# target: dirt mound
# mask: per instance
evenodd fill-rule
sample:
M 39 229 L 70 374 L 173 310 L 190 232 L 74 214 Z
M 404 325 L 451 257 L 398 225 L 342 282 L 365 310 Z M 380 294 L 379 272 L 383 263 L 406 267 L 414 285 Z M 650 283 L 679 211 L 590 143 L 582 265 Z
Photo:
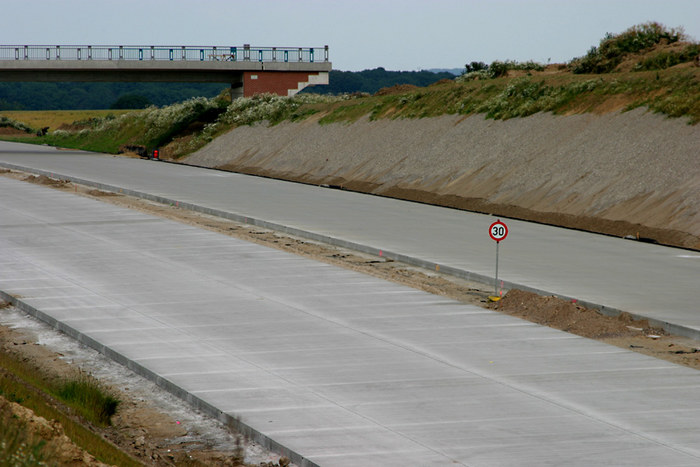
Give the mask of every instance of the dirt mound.
M 6 414 L 22 423 L 25 431 L 29 438 L 42 441 L 46 444 L 42 451 L 46 453 L 51 453 L 51 461 L 59 465 L 102 467 L 108 465 L 99 461 L 94 457 L 74 444 L 66 435 L 60 423 L 54 420 L 49 421 L 42 417 L 35 415 L 33 411 L 14 402 L 10 402 L 0 395 L 0 414 Z
M 418 89 L 418 86 L 407 84 L 400 84 L 392 86 L 379 89 L 374 95 L 379 96 L 404 93 Z
M 43 175 L 37 176 L 31 175 L 24 178 L 24 181 L 26 181 L 37 184 L 55 187 L 61 187 L 66 185 L 70 183 L 69 181 L 65 180 L 54 179 Z
M 104 191 L 96 189 L 92 189 L 87 191 L 87 194 L 97 197 L 116 197 L 123 196 L 118 193 L 105 191 Z
M 616 318 L 602 315 L 596 310 L 586 308 L 574 302 L 569 302 L 553 296 L 542 296 L 513 288 L 501 300 L 492 304 L 490 308 L 540 324 L 582 336 L 592 338 L 627 337 L 641 334 L 662 336 L 668 334 L 661 329 L 651 327 L 647 320 L 634 321 L 628 313 L 622 313 Z
M 446 78 L 445 78 L 429 85 L 429 87 L 441 85 L 445 84 L 449 84 L 454 83 L 454 80 Z
M 124 144 L 119 146 L 118 154 L 128 157 L 148 157 L 148 152 L 146 147 L 142 145 L 128 144 Z

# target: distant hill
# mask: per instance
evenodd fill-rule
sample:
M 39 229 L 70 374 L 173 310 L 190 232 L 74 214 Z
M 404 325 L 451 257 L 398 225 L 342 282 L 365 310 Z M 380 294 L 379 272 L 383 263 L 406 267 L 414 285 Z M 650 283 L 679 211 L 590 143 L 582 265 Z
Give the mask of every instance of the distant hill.
M 324 94 L 339 94 L 361 92 L 373 94 L 382 88 L 394 86 L 400 84 L 408 84 L 423 87 L 444 79 L 454 79 L 455 75 L 450 72 L 434 72 L 426 70 L 420 71 L 388 71 L 383 68 L 379 68 L 357 72 L 332 70 L 330 73 L 328 85 L 309 86 L 302 92 Z
M 465 72 L 465 68 L 464 67 L 460 68 L 434 68 L 426 70 L 434 73 L 438 73 L 445 72 L 450 73 L 456 76 L 458 76 L 464 73 Z

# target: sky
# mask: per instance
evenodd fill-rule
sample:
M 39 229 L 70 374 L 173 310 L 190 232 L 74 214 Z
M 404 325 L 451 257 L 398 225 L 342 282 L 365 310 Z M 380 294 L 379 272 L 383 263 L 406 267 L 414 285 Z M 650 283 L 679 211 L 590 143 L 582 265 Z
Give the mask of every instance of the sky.
M 700 40 L 700 0 L 335 0 L 36 0 L 30 1 L 0 0 L 0 45 L 154 45 L 233 46 L 322 47 L 327 44 L 334 70 L 356 71 L 383 67 L 388 70 L 417 70 L 439 68 L 460 68 L 472 61 L 512 60 L 562 63 L 583 55 L 608 32 L 619 33 L 634 25 L 649 21 L 657 21 L 669 27 L 682 27 L 693 40 Z

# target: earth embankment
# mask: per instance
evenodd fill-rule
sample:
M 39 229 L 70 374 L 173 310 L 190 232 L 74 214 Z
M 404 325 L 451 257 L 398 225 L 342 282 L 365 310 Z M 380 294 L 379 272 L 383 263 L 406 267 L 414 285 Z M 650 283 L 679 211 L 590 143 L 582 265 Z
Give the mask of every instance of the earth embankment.
M 332 185 L 358 191 L 505 216 L 695 249 L 700 249 L 700 127 L 687 124 L 684 119 L 672 119 L 639 109 L 629 112 L 559 116 L 544 114 L 502 121 L 485 119 L 482 115 L 370 121 L 366 118 L 353 123 L 318 124 L 318 118 L 270 126 L 261 124 L 236 128 L 185 159 L 185 163 L 308 183 Z

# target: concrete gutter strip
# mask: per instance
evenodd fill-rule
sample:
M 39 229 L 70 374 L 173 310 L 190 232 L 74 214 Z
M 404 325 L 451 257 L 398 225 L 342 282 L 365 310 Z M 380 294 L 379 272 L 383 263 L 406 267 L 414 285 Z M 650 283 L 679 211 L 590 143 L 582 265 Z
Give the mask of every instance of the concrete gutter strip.
M 496 278 L 485 275 L 436 263 L 425 259 L 409 256 L 333 237 L 235 213 L 207 207 L 174 199 L 112 185 L 87 180 L 76 177 L 0 161 L 0 166 L 10 169 L 61 179 L 107 191 L 118 193 L 177 207 L 268 229 L 335 246 L 386 258 L 471 281 L 491 285 Z M 516 288 L 542 295 L 550 295 L 569 301 L 573 300 L 585 307 L 599 310 L 604 315 L 614 317 L 626 312 L 634 319 L 645 319 L 653 326 L 661 328 L 672 334 L 700 340 L 700 330 L 629 312 L 605 305 L 555 293 L 523 284 L 503 280 L 503 287 L 507 290 Z

